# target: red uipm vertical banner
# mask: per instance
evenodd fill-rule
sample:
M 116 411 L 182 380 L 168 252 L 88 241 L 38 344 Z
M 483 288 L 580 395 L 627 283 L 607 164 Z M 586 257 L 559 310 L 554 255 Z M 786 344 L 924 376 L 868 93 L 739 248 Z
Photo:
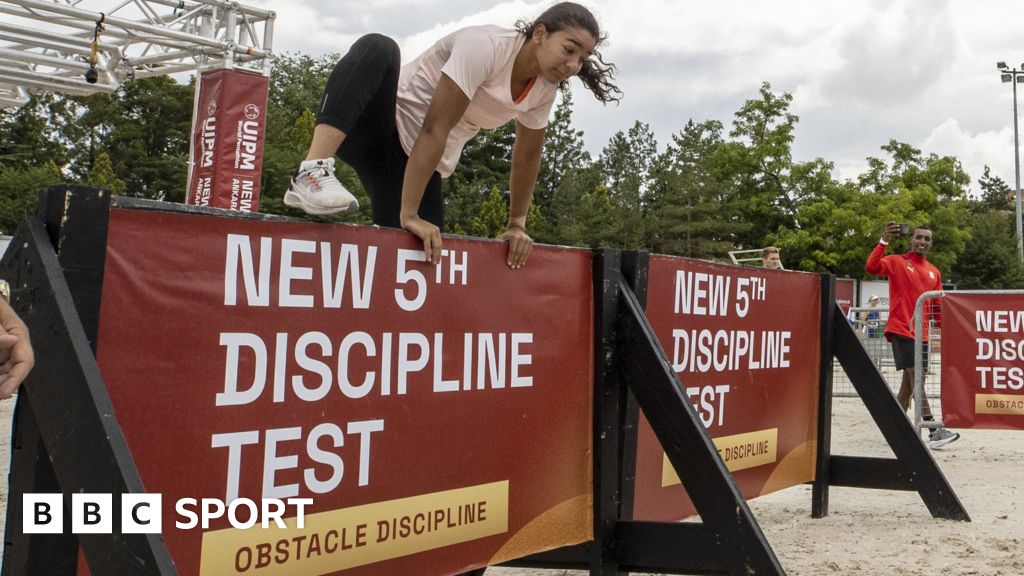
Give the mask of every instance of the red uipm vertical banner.
M 442 263 L 424 263 L 421 243 L 407 232 L 358 226 L 257 220 L 112 208 L 110 218 L 96 360 L 147 492 L 163 494 L 163 535 L 181 576 L 280 575 L 441 576 L 592 539 L 592 447 L 593 325 L 592 252 L 566 248 L 535 246 L 527 267 L 512 271 L 506 264 L 506 243 L 446 237 Z M 182 498 L 252 499 L 312 498 L 303 527 L 233 529 L 223 517 L 206 528 L 177 529 L 175 503 Z
M 236 70 L 218 69 L 201 72 L 199 83 L 195 121 L 192 137 L 189 185 L 186 200 L 186 204 L 222 208 L 248 212 L 259 212 L 260 182 L 266 123 L 266 111 L 269 89 L 269 78 L 257 73 Z
M 721 265 L 703 261 L 651 255 L 646 310 L 648 318 L 685 392 L 746 499 L 813 480 L 815 469 L 820 350 L 820 276 L 807 273 Z M 679 520 L 696 512 L 647 420 L 641 416 L 638 437 L 634 518 L 645 520 Z
M 1024 430 L 1024 294 L 976 294 L 947 292 L 942 300 L 941 397 L 944 425 L 955 428 L 976 428 Z

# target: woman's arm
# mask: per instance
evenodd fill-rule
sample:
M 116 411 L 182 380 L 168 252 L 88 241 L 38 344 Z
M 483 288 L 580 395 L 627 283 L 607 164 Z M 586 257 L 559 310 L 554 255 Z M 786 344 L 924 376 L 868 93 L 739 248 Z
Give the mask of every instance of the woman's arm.
M 452 79 L 442 74 L 434 93 L 421 130 L 412 149 L 404 176 L 400 217 L 401 226 L 421 239 L 428 262 L 440 263 L 441 245 L 440 231 L 437 226 L 420 218 L 418 212 L 427 183 L 436 169 L 443 155 L 449 133 L 463 116 L 469 104 L 470 100 Z
M 509 241 L 508 265 L 515 269 L 524 265 L 532 249 L 533 241 L 525 232 L 527 216 L 539 172 L 545 133 L 545 129 L 530 129 L 517 122 L 515 143 L 513 148 L 510 181 L 510 205 L 507 231 L 498 238 Z

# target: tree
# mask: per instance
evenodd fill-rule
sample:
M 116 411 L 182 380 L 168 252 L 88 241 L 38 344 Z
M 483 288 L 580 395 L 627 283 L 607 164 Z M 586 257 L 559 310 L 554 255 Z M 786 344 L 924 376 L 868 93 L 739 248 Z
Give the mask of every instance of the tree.
M 572 97 L 570 91 L 563 91 L 561 99 L 555 110 L 553 119 L 547 127 L 541 163 L 534 200 L 541 211 L 550 218 L 552 212 L 564 207 L 553 203 L 553 197 L 561 181 L 562 175 L 572 169 L 591 164 L 590 154 L 584 149 L 583 132 L 572 128 Z
M 113 195 L 122 195 L 125 188 L 125 183 L 114 174 L 112 163 L 109 156 L 105 153 L 100 153 L 93 165 L 89 173 L 84 180 L 84 183 L 90 186 L 109 189 Z
M 614 205 L 610 197 L 609 190 L 605 185 L 600 184 L 585 191 L 581 198 L 579 220 L 581 235 L 577 245 L 594 248 L 603 247 L 615 247 L 619 239 L 619 230 L 613 225 L 617 216 Z
M 636 121 L 626 134 L 620 131 L 615 134 L 603 150 L 599 161 L 606 179 L 609 198 L 616 212 L 617 218 L 612 222 L 616 229 L 614 233 L 616 247 L 627 249 L 643 249 L 645 240 L 645 229 L 646 195 L 651 183 L 651 171 L 653 160 L 657 153 L 657 143 L 653 133 L 647 124 Z
M 43 165 L 48 162 L 53 162 L 60 167 L 65 164 L 68 153 L 63 139 L 50 120 L 56 110 L 63 106 L 63 97 L 48 94 L 37 94 L 30 96 L 28 103 L 17 109 L 0 109 L 0 165 L 24 168 Z
M 786 228 L 791 229 L 796 227 L 799 198 L 799 190 L 790 179 L 792 169 L 791 148 L 798 117 L 788 111 L 793 98 L 789 93 L 778 94 L 772 93 L 770 84 L 766 82 L 760 87 L 760 99 L 748 100 L 736 114 L 730 136 L 737 139 L 723 149 L 728 165 L 726 172 L 731 178 L 731 192 L 738 205 L 741 219 L 751 224 L 747 232 L 736 236 L 735 243 L 741 247 L 759 247 L 767 234 Z
M 681 132 L 674 135 L 666 150 L 655 163 L 653 194 L 655 201 L 649 211 L 648 244 L 653 251 L 698 258 L 724 259 L 733 246 L 731 238 L 750 228 L 750 224 L 735 218 L 734 200 L 726 195 L 727 186 L 719 169 L 719 154 L 723 146 L 722 123 L 715 121 L 706 121 L 699 124 L 690 119 Z
M 826 272 L 845 277 L 863 278 L 866 258 L 881 232 L 880 223 L 888 219 L 891 214 L 902 211 L 902 200 L 897 196 L 882 196 L 864 192 L 851 182 L 841 183 L 833 181 L 813 197 L 801 202 L 799 214 L 800 228 L 781 228 L 765 237 L 763 244 L 779 246 L 786 268 L 817 272 Z
M 1008 211 L 1015 209 L 1015 200 L 1013 191 L 1009 185 L 1000 177 L 991 175 L 989 166 L 985 164 L 983 175 L 978 181 L 981 192 L 981 197 L 980 201 L 973 203 L 972 207 L 977 211 L 1003 210 Z
M 508 190 L 511 167 L 511 157 L 515 136 L 515 126 L 513 122 L 493 130 L 481 130 L 479 134 L 466 144 L 459 163 L 451 176 L 443 182 L 443 189 L 445 200 L 445 219 L 446 231 L 458 234 L 471 234 L 474 227 L 474 221 L 485 202 L 495 188 L 501 191 Z
M 335 53 L 314 57 L 305 54 L 286 54 L 275 56 L 268 95 L 268 111 L 267 128 L 268 140 L 287 139 L 298 118 L 305 114 L 313 114 L 319 109 L 329 75 L 340 55 Z M 305 140 L 301 144 L 308 147 L 309 140 Z
M 1024 268 L 1019 259 L 1016 240 L 1011 223 L 1013 218 L 1006 212 L 994 210 L 972 214 L 969 219 L 971 233 L 962 253 L 944 279 L 954 282 L 959 289 L 1024 289 Z
M 587 246 L 610 245 L 615 211 L 609 200 L 603 175 L 598 164 L 590 163 L 564 172 L 552 197 L 552 204 L 558 209 L 549 210 L 545 218 L 546 228 L 536 233 L 530 232 L 538 242 L 571 246 Z
M 72 153 L 67 170 L 80 180 L 86 178 L 100 154 L 106 153 L 112 163 L 114 175 L 125 183 L 124 195 L 181 202 L 185 196 L 193 104 L 193 85 L 183 85 L 168 77 L 153 77 L 137 80 L 123 85 L 116 93 L 73 98 L 75 106 L 69 106 L 61 120 L 61 130 L 72 143 Z
M 948 271 L 958 257 L 971 233 L 963 224 L 968 219 L 967 187 L 969 180 L 956 158 L 924 154 L 913 146 L 893 140 L 880 148 L 887 153 L 886 158 L 869 158 L 867 170 L 857 178 L 857 183 L 837 183 L 830 177 L 832 165 L 821 159 L 793 166 L 788 177 L 799 193 L 797 226 L 782 228 L 765 236 L 765 241 L 779 246 L 788 265 L 802 270 L 826 272 L 857 278 L 866 277 L 862 267 L 886 221 L 906 222 L 912 226 L 929 226 L 937 240 L 928 258 L 940 268 Z M 893 239 L 892 251 L 899 252 L 909 250 L 908 238 Z
M 491 238 L 495 237 L 504 231 L 508 220 L 508 208 L 506 199 L 499 189 L 493 188 L 491 192 L 482 203 L 480 209 L 474 217 L 469 230 L 469 234 L 476 237 Z
M 955 158 L 933 154 L 924 157 L 921 151 L 907 144 L 893 140 L 880 148 L 889 155 L 888 160 L 873 159 L 870 169 L 858 179 L 863 185 L 866 181 L 871 188 L 880 191 L 873 195 L 880 205 L 890 205 L 892 212 L 879 214 L 872 236 L 878 233 L 881 225 L 890 220 L 908 223 L 912 226 L 930 226 L 936 241 L 929 255 L 929 260 L 942 270 L 949 270 L 962 252 L 970 233 L 963 223 L 967 221 L 969 177 Z M 908 239 L 900 238 L 894 244 L 893 250 L 909 250 Z M 882 201 L 887 196 L 895 197 L 896 201 L 891 203 Z
M 0 232 L 11 235 L 20 224 L 24 217 L 36 213 L 37 191 L 48 186 L 61 183 L 63 179 L 59 168 L 52 160 L 36 166 L 31 166 L 23 168 L 0 163 Z

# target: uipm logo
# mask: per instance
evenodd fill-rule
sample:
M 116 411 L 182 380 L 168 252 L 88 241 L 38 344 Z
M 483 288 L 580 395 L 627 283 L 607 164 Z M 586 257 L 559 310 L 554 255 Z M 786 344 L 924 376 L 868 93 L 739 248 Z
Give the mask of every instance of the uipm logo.
M 213 498 L 181 498 L 176 503 L 175 510 L 179 518 L 173 526 L 178 529 L 210 528 L 210 520 L 225 517 L 233 528 L 248 529 L 260 523 L 263 528 L 268 528 L 272 521 L 278 528 L 287 528 L 283 515 L 289 506 L 294 506 L 295 527 L 304 528 L 305 507 L 313 504 L 310 498 L 291 498 L 284 500 L 273 498 L 256 501 L 246 498 L 236 498 L 229 503 Z M 71 534 L 113 534 L 113 520 L 115 513 L 112 494 L 96 493 L 72 493 L 71 498 Z M 25 493 L 23 497 L 23 534 L 64 534 L 64 495 L 59 493 Z M 158 494 L 121 494 L 120 534 L 157 534 L 162 532 L 162 496 Z

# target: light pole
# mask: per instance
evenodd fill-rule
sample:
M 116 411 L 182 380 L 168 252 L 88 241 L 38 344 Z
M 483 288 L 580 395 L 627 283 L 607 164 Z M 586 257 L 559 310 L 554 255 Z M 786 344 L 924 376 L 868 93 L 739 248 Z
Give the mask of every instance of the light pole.
M 1013 100 L 1014 144 L 1015 176 L 1015 209 L 1017 244 L 1019 257 L 1024 263 L 1024 235 L 1022 235 L 1022 220 L 1020 174 L 1018 131 L 1017 96 L 1016 84 L 1024 81 L 1024 64 L 1021 65 L 1021 69 L 1009 69 L 1005 62 L 997 62 L 997 68 L 1001 73 L 1002 83 L 1012 83 Z

